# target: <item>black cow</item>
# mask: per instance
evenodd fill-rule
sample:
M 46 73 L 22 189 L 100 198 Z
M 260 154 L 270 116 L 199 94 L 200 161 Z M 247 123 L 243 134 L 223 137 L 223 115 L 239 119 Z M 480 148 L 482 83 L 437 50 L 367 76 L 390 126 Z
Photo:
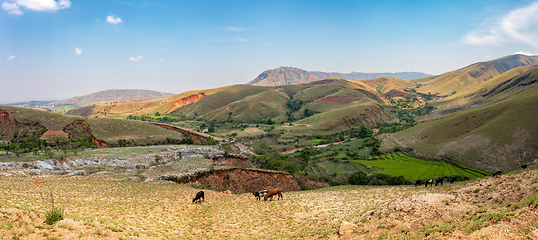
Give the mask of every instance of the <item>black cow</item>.
M 422 184 L 422 181 L 420 180 L 416 180 L 415 184 L 415 188 L 416 187 Z
M 450 183 L 453 183 L 457 181 L 458 177 L 456 176 L 452 176 L 450 179 Z
M 261 200 L 261 198 L 265 196 L 268 192 L 268 190 L 262 190 L 258 192 L 253 192 L 253 194 L 256 198 L 257 200 Z
M 444 182 L 444 178 L 437 178 L 435 181 L 435 186 L 442 185 Z
M 496 177 L 497 177 L 503 174 L 503 172 L 502 171 L 498 171 L 494 173 L 493 176 Z
M 429 186 L 427 185 L 433 186 L 433 181 L 434 183 L 433 179 L 427 179 L 429 180 L 425 180 L 425 187 Z
M 204 193 L 203 191 L 199 191 L 196 195 L 194 199 L 193 197 L 193 203 L 200 203 L 204 201 Z

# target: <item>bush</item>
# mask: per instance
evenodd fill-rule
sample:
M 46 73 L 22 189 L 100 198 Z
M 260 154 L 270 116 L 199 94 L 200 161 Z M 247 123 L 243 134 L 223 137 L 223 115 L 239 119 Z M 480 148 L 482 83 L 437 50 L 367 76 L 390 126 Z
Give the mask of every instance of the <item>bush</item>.
M 368 177 L 365 172 L 357 172 L 355 173 L 349 177 L 348 182 L 349 184 L 356 185 L 367 185 L 370 179 Z
M 45 223 L 49 225 L 53 225 L 55 223 L 64 219 L 64 216 L 63 211 L 58 208 L 53 208 L 51 211 L 47 211 L 45 215 Z

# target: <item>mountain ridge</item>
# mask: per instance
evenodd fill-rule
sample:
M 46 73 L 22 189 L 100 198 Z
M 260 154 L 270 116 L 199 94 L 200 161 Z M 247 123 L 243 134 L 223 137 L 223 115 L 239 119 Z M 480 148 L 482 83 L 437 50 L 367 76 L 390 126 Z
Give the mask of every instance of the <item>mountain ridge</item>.
M 267 86 L 272 86 L 291 85 L 307 83 L 321 80 L 329 78 L 338 78 L 348 80 L 365 80 L 383 77 L 391 77 L 405 79 L 407 80 L 412 79 L 423 78 L 431 75 L 419 72 L 409 72 L 387 73 L 366 73 L 358 72 L 344 73 L 332 72 L 308 71 L 294 67 L 285 67 L 283 66 L 275 69 L 266 70 L 253 80 L 247 83 L 248 85 Z
M 113 102 L 135 102 L 148 101 L 168 98 L 177 95 L 172 93 L 168 93 L 150 90 L 132 89 L 110 89 L 75 97 L 74 97 L 61 101 L 50 103 L 56 105 L 65 105 L 70 104 L 82 106 L 90 105 L 98 103 Z

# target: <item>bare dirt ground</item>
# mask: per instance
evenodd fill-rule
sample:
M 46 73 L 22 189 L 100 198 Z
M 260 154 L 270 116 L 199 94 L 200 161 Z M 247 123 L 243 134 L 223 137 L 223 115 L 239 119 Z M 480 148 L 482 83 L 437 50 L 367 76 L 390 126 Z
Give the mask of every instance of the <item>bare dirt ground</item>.
M 200 189 L 166 182 L 142 182 L 125 170 L 111 169 L 86 176 L 21 176 L 15 172 L 4 172 L 0 177 L 0 239 L 7 239 L 333 239 L 536 239 L 538 224 L 538 170 L 528 170 L 518 173 L 483 179 L 472 182 L 463 182 L 428 188 L 409 186 L 385 187 L 342 186 L 310 191 L 284 192 L 284 200 L 259 202 L 250 194 L 229 194 L 207 190 L 205 202 L 193 205 L 192 199 Z M 51 192 L 54 198 L 54 205 L 65 209 L 65 219 L 52 225 L 44 224 L 45 212 L 51 208 Z M 33 183 L 40 179 L 44 183 Z

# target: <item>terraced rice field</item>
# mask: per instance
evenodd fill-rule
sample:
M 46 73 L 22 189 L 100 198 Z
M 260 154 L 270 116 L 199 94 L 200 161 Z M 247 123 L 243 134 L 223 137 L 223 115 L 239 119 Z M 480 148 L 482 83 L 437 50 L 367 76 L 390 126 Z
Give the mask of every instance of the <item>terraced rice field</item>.
M 437 177 L 451 176 L 458 175 L 472 179 L 479 177 L 490 175 L 489 173 L 479 170 L 459 165 L 455 165 L 445 162 L 428 161 L 416 158 L 401 152 L 391 153 L 382 155 L 375 160 L 357 160 L 355 161 L 369 168 L 370 173 L 381 173 L 396 176 L 403 176 L 407 179 L 417 180 L 418 179 L 425 179 Z

